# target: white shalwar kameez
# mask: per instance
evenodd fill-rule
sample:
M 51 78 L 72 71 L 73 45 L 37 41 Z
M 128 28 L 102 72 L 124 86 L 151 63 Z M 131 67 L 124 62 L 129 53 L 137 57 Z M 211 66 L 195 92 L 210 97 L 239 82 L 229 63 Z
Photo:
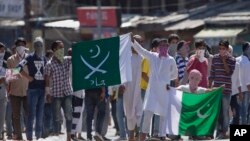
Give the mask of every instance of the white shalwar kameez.
M 127 124 L 128 130 L 134 130 L 137 123 L 138 127 L 140 124 L 142 113 L 142 106 L 141 91 L 140 87 L 141 73 L 141 66 L 142 58 L 140 55 L 136 54 L 132 54 L 131 58 L 132 72 L 132 80 L 131 82 L 127 82 L 124 84 L 125 88 L 125 91 L 123 95 L 124 110 L 126 118 L 127 118 Z
M 140 54 L 150 61 L 150 70 L 148 87 L 146 93 L 144 101 L 143 109 L 144 111 L 144 117 L 142 127 L 142 132 L 145 133 L 149 133 L 150 122 L 152 118 L 153 114 L 159 115 L 160 117 L 160 135 L 158 136 L 164 137 L 166 134 L 166 123 L 168 104 L 168 92 L 166 88 L 166 85 L 170 85 L 170 81 L 176 79 L 178 76 L 178 70 L 174 58 L 168 55 L 167 57 L 162 57 L 160 58 L 158 53 L 154 52 L 150 52 L 141 47 L 139 43 L 135 41 L 133 45 L 134 49 Z

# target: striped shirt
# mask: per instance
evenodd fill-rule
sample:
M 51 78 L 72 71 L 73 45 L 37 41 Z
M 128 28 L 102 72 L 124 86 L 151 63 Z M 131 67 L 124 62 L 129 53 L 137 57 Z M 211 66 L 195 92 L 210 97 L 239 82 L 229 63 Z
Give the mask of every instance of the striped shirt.
M 219 87 L 225 84 L 225 87 L 223 91 L 223 94 L 231 94 L 232 90 L 231 91 L 232 86 L 232 82 L 231 78 L 233 73 L 235 69 L 235 65 L 236 61 L 234 57 L 230 56 L 226 59 L 226 61 L 228 65 L 229 69 L 229 73 L 226 73 L 222 60 L 219 55 L 218 54 L 214 56 L 212 60 L 210 75 L 209 80 L 214 82 L 213 86 L 215 87 Z
M 184 76 L 184 73 L 188 62 L 188 58 L 186 57 L 184 58 L 178 54 L 176 57 L 176 62 L 178 70 L 178 77 L 180 81 Z

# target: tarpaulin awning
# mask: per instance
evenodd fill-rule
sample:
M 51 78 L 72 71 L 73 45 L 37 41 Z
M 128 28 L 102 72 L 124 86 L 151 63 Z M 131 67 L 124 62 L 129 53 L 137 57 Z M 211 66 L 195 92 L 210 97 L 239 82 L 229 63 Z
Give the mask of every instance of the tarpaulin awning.
M 243 28 L 222 28 L 214 29 L 210 28 L 212 29 L 204 29 L 199 32 L 195 35 L 194 34 L 194 38 L 226 38 L 235 37 L 245 29 Z

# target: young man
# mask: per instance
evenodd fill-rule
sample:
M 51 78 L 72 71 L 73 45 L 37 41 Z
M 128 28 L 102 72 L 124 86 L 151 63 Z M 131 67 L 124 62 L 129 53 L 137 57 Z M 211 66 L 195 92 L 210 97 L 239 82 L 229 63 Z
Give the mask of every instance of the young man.
M 127 121 L 127 125 L 129 132 L 129 139 L 130 141 L 135 140 L 134 136 L 136 135 L 134 134 L 136 126 L 139 127 L 140 125 L 142 113 L 142 102 L 140 86 L 141 74 L 141 67 L 137 67 L 140 66 L 141 66 L 142 58 L 136 51 L 132 49 L 131 63 L 132 61 L 132 81 L 124 84 L 125 88 L 125 91 L 123 95 L 124 105 L 125 114 Z M 135 40 L 136 40 L 142 44 L 143 40 L 141 36 L 137 35 L 134 36 Z
M 173 57 L 175 60 L 175 58 L 177 54 L 177 45 L 180 39 L 178 35 L 176 34 L 170 34 L 168 38 L 169 48 L 169 52 L 168 50 L 169 55 Z
M 208 88 L 208 61 L 206 57 L 205 59 L 205 44 L 203 40 L 199 40 L 195 42 L 195 45 L 196 51 L 195 55 L 191 56 L 189 61 L 187 65 L 187 73 L 190 73 L 191 71 L 191 70 L 195 69 L 199 71 L 202 75 L 202 79 L 199 84 L 200 87 Z
M 247 42 L 243 44 L 242 47 L 243 54 L 240 56 L 236 58 L 236 60 L 239 64 L 240 70 L 240 76 L 241 86 L 241 90 L 243 94 L 242 108 L 241 117 L 243 126 L 244 125 L 248 125 L 248 122 L 246 121 L 249 121 L 248 116 L 247 118 L 248 112 L 249 103 L 250 95 L 249 97 L 250 91 L 250 75 L 249 77 L 250 63 L 249 59 L 250 57 L 250 43 L 248 42 Z
M 241 101 L 242 103 L 243 95 L 241 91 L 241 87 L 240 89 L 241 85 L 240 78 L 240 67 L 238 62 L 236 61 L 234 73 L 232 75 L 232 92 L 230 104 L 232 112 L 233 115 L 231 124 L 235 125 L 239 125 L 240 121 L 240 108 L 239 101 Z M 232 56 L 233 52 L 233 48 L 230 44 L 229 46 L 229 52 Z
M 144 115 L 142 127 L 142 132 L 140 135 L 140 140 L 145 140 L 146 136 L 149 132 L 150 128 L 150 123 L 154 113 L 155 114 L 160 115 L 160 131 L 159 136 L 163 139 L 165 139 L 166 133 L 166 120 L 167 114 L 166 110 L 168 106 L 167 104 L 168 102 L 167 90 L 168 90 L 170 85 L 170 81 L 176 79 L 178 76 L 178 72 L 176 64 L 174 58 L 168 55 L 168 45 L 164 42 L 160 42 L 158 49 L 157 47 L 157 52 L 150 52 L 141 47 L 141 46 L 138 42 L 134 41 L 134 43 L 133 48 L 140 54 L 149 60 L 150 64 L 150 70 L 151 72 L 149 78 L 149 83 L 144 103 Z
M 52 100 L 53 114 L 55 134 L 59 136 L 60 130 L 60 116 L 61 108 L 63 109 L 65 118 L 66 119 L 66 123 L 67 141 L 71 140 L 72 118 L 72 99 L 71 97 L 73 92 L 70 83 L 70 78 L 69 74 L 70 74 L 71 61 L 71 57 L 64 57 L 64 45 L 62 41 L 56 40 L 58 41 L 53 42 L 51 46 L 51 48 L 54 53 L 54 55 L 52 59 L 46 64 L 45 69 L 45 87 L 46 85 L 45 91 L 46 97 L 49 102 Z M 52 79 L 52 93 L 50 90 L 50 79 Z
M 6 86 L 4 82 L 4 78 L 6 71 L 7 66 L 6 62 L 7 64 L 7 59 L 12 55 L 4 49 L 6 48 L 4 44 L 0 42 L 0 77 L 1 81 L 3 78 L 3 82 L 0 81 L 1 82 L 0 85 L 0 113 L 3 113 L 0 116 L 0 140 L 4 140 L 3 128 L 4 126 L 5 116 L 7 104 L 7 97 Z
M 209 80 L 209 87 L 219 87 L 223 85 L 225 85 L 225 87 L 223 91 L 221 111 L 219 117 L 218 125 L 218 129 L 217 130 L 219 134 L 218 139 L 222 139 L 227 138 L 226 132 L 228 131 L 229 123 L 229 108 L 231 95 L 232 91 L 231 92 L 232 84 L 231 78 L 235 68 L 235 62 L 236 62 L 235 58 L 228 53 L 229 46 L 229 42 L 225 40 L 221 40 L 219 43 L 219 54 L 216 54 L 213 58 L 212 62 L 210 75 Z
M 32 140 L 34 119 L 36 120 L 35 131 L 36 139 L 37 139 L 41 138 L 42 132 L 43 118 L 44 104 L 45 96 L 44 91 L 45 87 L 44 74 L 44 67 L 46 63 L 46 60 L 43 54 L 44 52 L 44 43 L 42 38 L 41 37 L 37 37 L 33 42 L 33 46 L 35 51 L 20 62 L 18 66 L 20 69 L 20 73 L 29 80 L 28 90 L 27 97 L 28 103 L 27 101 L 28 111 L 28 116 L 26 126 L 27 124 L 26 132 L 27 140 Z M 27 66 L 28 70 L 28 75 L 23 69 L 24 66 Z
M 21 115 L 21 106 L 23 106 L 24 112 L 24 117 L 26 120 L 27 116 L 27 95 L 28 83 L 28 79 L 26 78 L 21 74 L 20 74 L 18 79 L 14 80 L 13 81 L 9 83 L 9 95 L 11 103 L 12 111 L 12 120 L 14 132 L 13 140 L 22 140 L 22 135 L 20 119 Z M 16 68 L 18 65 L 27 55 L 25 52 L 27 50 L 26 46 L 26 42 L 24 38 L 20 37 L 15 42 L 16 49 L 16 53 L 7 59 L 7 67 L 11 69 L 14 68 Z M 28 72 L 27 67 L 25 67 L 22 69 L 26 72 Z
M 182 81 L 182 80 L 184 76 L 184 72 L 185 72 L 188 61 L 189 44 L 189 43 L 185 41 L 180 41 L 177 46 L 177 54 L 176 58 L 175 58 L 178 70 L 178 80 L 181 81 Z

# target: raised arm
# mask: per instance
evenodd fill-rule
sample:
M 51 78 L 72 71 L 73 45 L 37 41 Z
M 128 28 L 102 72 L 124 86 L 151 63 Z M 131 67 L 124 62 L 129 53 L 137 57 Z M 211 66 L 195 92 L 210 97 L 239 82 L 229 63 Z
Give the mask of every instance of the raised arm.
M 133 42 L 132 46 L 135 50 L 136 51 L 141 55 L 148 59 L 148 60 L 152 60 L 150 59 L 155 55 L 153 53 L 145 49 L 135 40 L 134 39 L 134 44 Z

